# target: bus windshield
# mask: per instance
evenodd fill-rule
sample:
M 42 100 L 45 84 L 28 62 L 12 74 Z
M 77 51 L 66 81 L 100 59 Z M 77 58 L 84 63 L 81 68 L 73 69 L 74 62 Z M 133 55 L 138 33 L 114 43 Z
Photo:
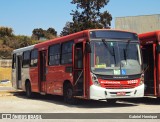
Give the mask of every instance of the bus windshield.
M 97 39 L 99 40 L 92 40 L 91 43 L 91 47 L 92 51 L 91 56 L 91 70 L 94 74 L 105 75 L 132 75 L 141 74 L 141 64 L 142 66 L 141 58 L 140 47 L 138 41 L 131 41 L 119 40 L 111 39 L 103 40 Z

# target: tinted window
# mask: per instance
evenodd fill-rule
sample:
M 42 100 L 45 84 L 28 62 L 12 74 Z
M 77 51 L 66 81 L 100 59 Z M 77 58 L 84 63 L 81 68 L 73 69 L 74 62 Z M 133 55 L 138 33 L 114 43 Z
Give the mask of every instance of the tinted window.
M 66 42 L 62 44 L 62 52 L 61 63 L 63 64 L 67 64 L 72 63 L 72 49 L 73 41 L 68 41 L 70 42 Z
M 15 69 L 16 65 L 16 54 L 13 54 L 12 61 L 12 69 Z
M 32 67 L 36 67 L 38 62 L 38 50 L 36 49 L 34 50 L 32 50 L 31 53 L 31 59 L 30 66 Z
M 24 68 L 29 67 L 30 61 L 30 51 L 25 51 L 23 54 L 23 66 Z
M 90 33 L 90 37 L 93 38 L 106 38 L 121 39 L 125 39 L 138 40 L 138 38 L 137 34 L 128 32 L 114 31 L 91 31 Z
M 60 44 L 55 44 L 57 45 L 50 46 L 49 51 L 49 65 L 59 65 L 60 63 Z

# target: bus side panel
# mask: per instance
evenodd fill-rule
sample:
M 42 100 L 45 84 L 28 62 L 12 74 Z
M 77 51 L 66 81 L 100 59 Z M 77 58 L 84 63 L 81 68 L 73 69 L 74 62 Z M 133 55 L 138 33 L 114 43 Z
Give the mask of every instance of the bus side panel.
M 39 88 L 38 77 L 38 67 L 33 67 L 35 68 L 30 68 L 30 72 L 29 70 L 31 82 L 32 86 L 32 91 L 35 92 L 39 92 Z
M 12 87 L 16 89 L 17 89 L 16 76 L 16 69 L 12 69 Z
M 67 73 L 66 74 L 65 69 L 67 66 L 48 66 L 48 68 L 46 69 L 48 69 L 46 77 L 47 81 L 46 79 L 47 85 L 47 93 L 50 94 L 59 95 L 63 95 L 63 84 L 65 80 L 67 80 L 71 82 L 72 82 L 72 73 Z
M 63 73 L 63 68 L 62 70 L 61 66 L 48 66 L 48 72 L 46 76 L 47 88 L 47 93 L 50 94 L 62 94 L 62 90 L 60 88 L 59 90 L 55 87 L 57 87 L 58 82 L 59 84 L 63 84 L 61 83 L 62 81 L 62 77 L 61 77 Z M 58 85 L 60 87 L 62 87 L 62 85 Z
M 27 90 L 25 88 L 25 84 L 27 80 L 30 81 L 31 85 L 31 89 L 32 87 L 32 83 L 30 79 L 30 77 L 29 68 L 22 68 L 22 90 L 26 91 L 24 90 Z

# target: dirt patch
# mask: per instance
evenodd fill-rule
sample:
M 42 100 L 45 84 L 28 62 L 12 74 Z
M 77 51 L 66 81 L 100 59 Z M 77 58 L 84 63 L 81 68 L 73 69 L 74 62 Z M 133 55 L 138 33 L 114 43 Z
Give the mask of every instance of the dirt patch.
M 11 73 L 12 69 L 10 68 L 8 68 L 0 67 L 0 80 L 6 80 L 6 79 L 11 81 Z
M 24 92 L 19 90 L 20 91 L 0 91 L 0 97 L 7 96 L 15 96 L 24 95 L 25 93 Z
M 5 88 L 5 86 L 10 87 L 12 87 L 12 83 L 10 82 L 8 83 L 0 83 L 0 86 L 4 86 Z
M 0 97 L 7 96 L 13 96 L 15 95 L 11 92 L 0 92 Z

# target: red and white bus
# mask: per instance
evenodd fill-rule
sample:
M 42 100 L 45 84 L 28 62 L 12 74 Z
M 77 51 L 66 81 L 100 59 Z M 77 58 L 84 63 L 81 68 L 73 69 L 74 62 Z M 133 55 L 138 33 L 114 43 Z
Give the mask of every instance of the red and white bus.
M 144 95 L 147 96 L 156 97 L 160 97 L 160 29 L 159 31 L 147 32 L 148 33 L 139 34 L 139 38 L 141 43 L 142 50 L 142 54 L 144 67 L 144 78 L 145 90 Z
M 64 96 L 65 101 L 69 103 L 73 103 L 76 98 L 113 101 L 117 98 L 125 98 L 144 97 L 144 87 L 142 69 L 142 64 L 140 46 L 138 35 L 135 33 L 117 30 L 101 29 L 92 29 L 79 32 L 66 36 L 43 42 L 38 44 L 23 48 L 14 50 L 13 53 L 12 80 L 14 88 L 25 90 L 27 96 L 30 97 L 32 96 L 34 92 L 45 94 L 61 95 Z

